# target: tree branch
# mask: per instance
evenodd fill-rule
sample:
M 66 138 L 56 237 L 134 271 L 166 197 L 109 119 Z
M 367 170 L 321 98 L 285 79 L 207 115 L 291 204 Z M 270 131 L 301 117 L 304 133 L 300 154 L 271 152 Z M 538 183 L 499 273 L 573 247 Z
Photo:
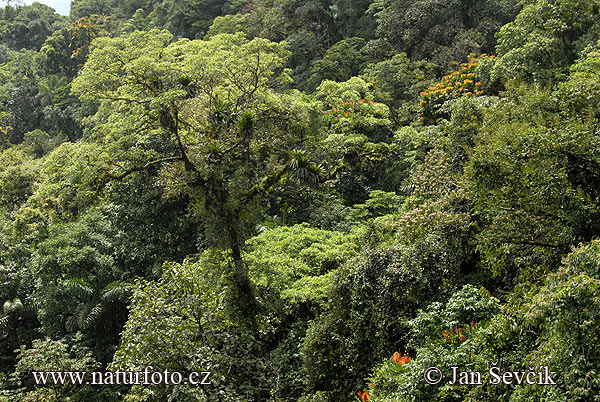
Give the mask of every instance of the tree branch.
M 174 157 L 169 157 L 156 160 L 149 162 L 142 166 L 139 166 L 128 169 L 123 173 L 119 175 L 115 175 L 109 174 L 109 177 L 114 180 L 121 180 L 133 173 L 145 170 L 150 167 L 159 164 L 180 160 L 184 160 L 182 156 L 172 156 Z

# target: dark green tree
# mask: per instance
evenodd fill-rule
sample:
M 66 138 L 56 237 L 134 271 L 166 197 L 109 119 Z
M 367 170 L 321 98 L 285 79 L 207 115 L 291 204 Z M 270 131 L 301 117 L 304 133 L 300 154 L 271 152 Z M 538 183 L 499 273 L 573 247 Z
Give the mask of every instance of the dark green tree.
M 488 1 L 480 0 L 460 1 L 420 0 L 411 2 L 404 0 L 379 0 L 372 7 L 378 22 L 378 35 L 399 52 L 405 52 L 411 60 L 426 60 L 433 61 L 443 66 L 447 66 L 453 61 L 466 59 L 470 53 L 492 52 L 496 43 L 494 36 L 498 29 L 512 20 L 519 10 L 517 2 L 510 0 L 500 0 Z

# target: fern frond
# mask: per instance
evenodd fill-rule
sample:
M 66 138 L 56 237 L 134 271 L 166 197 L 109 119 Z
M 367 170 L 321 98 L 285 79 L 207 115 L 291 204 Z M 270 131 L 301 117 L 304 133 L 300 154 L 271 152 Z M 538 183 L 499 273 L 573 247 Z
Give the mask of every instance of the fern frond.
M 82 303 L 76 307 L 73 313 L 73 319 L 75 323 L 75 329 L 82 329 L 84 325 L 87 316 L 91 310 L 94 305 L 93 303 Z

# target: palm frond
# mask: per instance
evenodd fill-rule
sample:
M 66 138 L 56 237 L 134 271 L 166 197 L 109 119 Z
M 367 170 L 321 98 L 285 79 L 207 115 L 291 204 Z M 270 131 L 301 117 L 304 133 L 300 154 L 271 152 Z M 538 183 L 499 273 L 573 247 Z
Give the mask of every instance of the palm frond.
M 114 281 L 105 287 L 102 293 L 102 300 L 106 302 L 111 302 L 122 301 L 126 300 L 129 296 L 129 284 L 119 281 Z
M 1 317 L 0 318 L 0 329 L 6 329 L 8 326 L 9 317 L 6 315 Z
M 78 306 L 75 310 L 73 314 L 67 321 L 67 325 L 71 329 L 75 329 L 86 330 L 93 326 L 97 322 L 101 315 L 104 310 L 101 304 L 89 303 L 83 303 Z
M 82 323 L 81 328 L 83 330 L 89 329 L 92 326 L 98 321 L 104 310 L 103 306 L 99 304 L 97 304 L 91 308 L 89 312 L 85 318 Z
M 72 292 L 78 297 L 89 298 L 94 295 L 94 289 L 92 285 L 88 282 L 81 278 L 70 278 L 63 281 L 67 289 Z
M 291 159 L 289 163 L 289 166 L 298 181 L 308 183 L 317 183 L 324 174 L 324 170 L 322 166 L 316 164 L 310 161 L 309 157 L 302 151 L 292 151 L 290 155 Z

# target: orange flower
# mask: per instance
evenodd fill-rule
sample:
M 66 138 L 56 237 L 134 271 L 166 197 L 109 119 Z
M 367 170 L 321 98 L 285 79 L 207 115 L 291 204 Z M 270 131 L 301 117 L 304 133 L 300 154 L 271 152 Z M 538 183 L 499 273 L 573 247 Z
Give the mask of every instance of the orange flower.
M 357 395 L 360 401 L 362 402 L 366 402 L 369 400 L 370 396 L 367 392 L 364 392 L 360 390 L 357 393 Z
M 442 336 L 448 341 L 455 339 L 461 342 L 465 341 L 466 337 L 463 333 L 462 335 L 462 330 L 464 330 L 464 328 L 455 328 L 450 331 L 442 331 Z
M 411 361 L 410 357 L 407 355 L 402 356 L 397 352 L 395 352 L 391 357 L 392 361 L 393 361 L 397 364 L 401 364 L 399 365 L 403 366 Z

